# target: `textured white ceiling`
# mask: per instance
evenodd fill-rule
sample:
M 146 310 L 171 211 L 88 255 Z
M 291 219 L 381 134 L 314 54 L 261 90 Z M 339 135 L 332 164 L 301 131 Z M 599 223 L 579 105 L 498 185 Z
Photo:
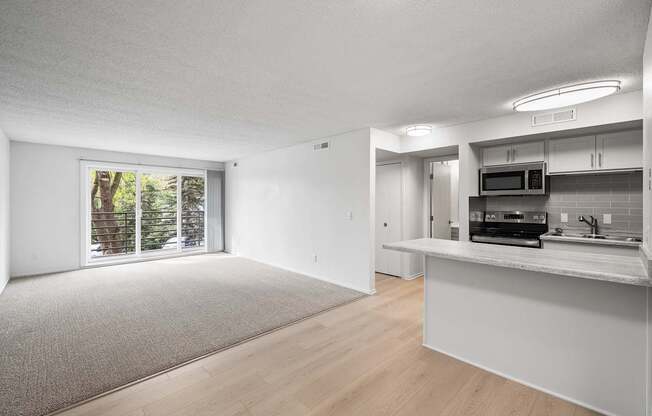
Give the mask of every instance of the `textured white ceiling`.
M 225 160 L 368 126 L 400 132 L 405 124 L 424 121 L 445 125 L 507 114 L 512 100 L 524 94 L 570 82 L 600 78 L 622 78 L 628 91 L 641 88 L 642 53 L 650 6 L 649 0 L 270 0 L 190 0 L 64 0 L 50 1 L 4 0 L 0 3 L 0 127 L 13 139 L 203 159 Z

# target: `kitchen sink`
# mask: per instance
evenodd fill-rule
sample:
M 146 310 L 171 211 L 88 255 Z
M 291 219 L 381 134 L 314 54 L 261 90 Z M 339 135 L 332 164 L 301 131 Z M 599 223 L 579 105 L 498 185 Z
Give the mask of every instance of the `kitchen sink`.
M 608 239 L 608 236 L 604 235 L 596 234 L 585 234 L 581 235 L 581 238 L 600 239 Z
M 614 241 L 633 242 L 642 242 L 642 239 L 640 237 L 630 236 L 617 236 L 597 234 L 589 234 L 569 233 L 562 231 L 552 231 L 543 235 L 547 236 L 564 237 L 573 238 L 580 238 L 600 240 Z

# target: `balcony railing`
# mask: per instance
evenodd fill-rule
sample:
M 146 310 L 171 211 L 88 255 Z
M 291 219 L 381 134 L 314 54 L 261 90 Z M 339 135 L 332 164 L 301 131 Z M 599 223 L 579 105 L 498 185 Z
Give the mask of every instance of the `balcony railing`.
M 143 211 L 141 218 L 141 251 L 148 251 L 166 249 L 177 249 L 177 239 L 180 238 L 181 249 L 185 249 L 201 247 L 204 242 L 204 210 L 183 210 L 181 216 L 181 236 L 177 236 L 177 211 Z M 91 257 L 123 255 L 136 253 L 136 212 L 104 212 L 96 211 L 91 213 Z

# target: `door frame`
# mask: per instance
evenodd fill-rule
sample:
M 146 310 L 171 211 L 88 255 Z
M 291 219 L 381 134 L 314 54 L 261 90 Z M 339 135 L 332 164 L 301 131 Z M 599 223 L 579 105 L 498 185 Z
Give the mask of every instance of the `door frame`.
M 424 217 L 424 235 L 428 235 L 428 238 L 433 238 L 432 233 L 432 222 L 431 218 L 432 214 L 432 196 L 433 188 L 432 180 L 430 177 L 431 173 L 431 162 L 438 162 L 457 160 L 459 164 L 459 154 L 455 154 L 433 157 L 424 159 L 424 185 L 423 200 L 425 216 Z M 459 196 L 460 194 L 458 185 L 458 210 L 459 212 Z M 460 217 L 458 212 L 458 218 Z
M 180 240 L 181 228 L 180 218 L 182 210 L 181 187 L 181 176 L 203 177 L 204 181 L 204 205 L 207 200 L 207 170 L 203 169 L 177 168 L 162 166 L 138 164 L 104 162 L 88 160 L 80 160 L 80 266 L 84 268 L 105 265 L 135 262 L 160 258 L 166 258 L 197 254 L 207 252 L 206 238 L 207 234 L 207 210 L 204 206 L 204 247 L 182 249 Z M 90 231 L 91 221 L 90 198 L 90 170 L 99 168 L 113 171 L 132 172 L 136 173 L 136 183 L 135 208 L 136 212 L 135 231 L 135 253 L 131 254 L 113 257 L 92 259 L 90 255 L 91 235 Z M 177 248 L 173 251 L 162 252 L 158 250 L 143 253 L 141 249 L 141 178 L 143 174 L 168 175 L 177 177 Z

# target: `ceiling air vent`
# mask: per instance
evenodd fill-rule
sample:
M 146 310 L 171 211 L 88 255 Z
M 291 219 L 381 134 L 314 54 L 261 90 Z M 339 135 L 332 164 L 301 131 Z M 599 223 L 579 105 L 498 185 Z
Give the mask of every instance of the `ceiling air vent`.
M 565 122 L 572 121 L 576 120 L 576 108 L 572 108 L 560 111 L 536 114 L 532 116 L 532 127 L 538 126 Z
M 324 142 L 318 143 L 313 144 L 313 150 L 316 151 L 328 150 L 330 146 L 328 141 Z

